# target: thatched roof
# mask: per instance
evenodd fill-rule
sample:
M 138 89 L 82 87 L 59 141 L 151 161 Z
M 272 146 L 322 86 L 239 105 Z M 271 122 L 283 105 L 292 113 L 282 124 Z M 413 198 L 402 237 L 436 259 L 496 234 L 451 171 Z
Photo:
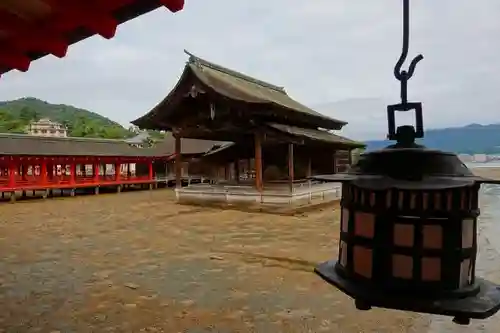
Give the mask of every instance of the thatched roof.
M 161 157 L 165 155 L 159 155 L 152 149 L 144 149 L 132 147 L 124 140 L 119 140 L 80 138 L 76 138 L 70 137 L 66 138 L 50 137 L 45 137 L 17 134 L 8 134 L 0 133 L 0 155 L 9 156 L 21 155 L 26 156 L 90 156 L 129 157 Z
M 171 129 L 170 119 L 174 114 L 182 116 L 183 111 L 180 105 L 182 99 L 187 97 L 194 87 L 202 91 L 208 91 L 215 94 L 224 99 L 242 104 L 251 105 L 243 109 L 248 113 L 245 117 L 253 117 L 265 111 L 278 122 L 284 122 L 290 124 L 307 124 L 314 128 L 320 126 L 331 129 L 341 129 L 347 122 L 332 118 L 315 111 L 291 98 L 283 88 L 251 77 L 241 73 L 207 61 L 188 53 L 190 57 L 178 82 L 173 90 L 157 105 L 145 115 L 133 121 L 133 124 L 146 129 L 162 129 L 167 130 Z

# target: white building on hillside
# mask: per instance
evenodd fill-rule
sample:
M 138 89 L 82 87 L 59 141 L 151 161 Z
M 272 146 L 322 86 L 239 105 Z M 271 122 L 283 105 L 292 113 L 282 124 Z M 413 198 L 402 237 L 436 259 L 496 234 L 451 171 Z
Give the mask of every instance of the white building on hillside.
M 47 118 L 43 118 L 39 120 L 31 122 L 28 127 L 28 134 L 36 136 L 59 137 L 67 137 L 67 129 L 61 124 L 57 122 L 54 122 Z

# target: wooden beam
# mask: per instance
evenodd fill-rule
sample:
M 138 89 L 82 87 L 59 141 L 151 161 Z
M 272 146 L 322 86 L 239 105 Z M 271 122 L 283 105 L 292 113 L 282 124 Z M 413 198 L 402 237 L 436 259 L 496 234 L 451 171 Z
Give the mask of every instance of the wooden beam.
M 290 193 L 294 192 L 293 191 L 294 173 L 294 147 L 293 143 L 289 143 L 288 146 L 288 170 L 289 176 L 288 174 L 289 181 L 289 185 Z
M 262 137 L 261 133 L 255 133 L 255 184 L 258 191 L 261 192 L 263 191 L 263 176 L 262 149 Z

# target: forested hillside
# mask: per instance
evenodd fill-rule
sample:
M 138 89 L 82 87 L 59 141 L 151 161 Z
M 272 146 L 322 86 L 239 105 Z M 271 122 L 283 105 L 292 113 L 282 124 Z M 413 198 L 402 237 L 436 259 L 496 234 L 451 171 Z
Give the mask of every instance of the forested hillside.
M 24 98 L 12 101 L 0 102 L 0 132 L 20 133 L 24 133 L 27 125 L 33 120 L 37 120 L 43 118 L 48 118 L 53 121 L 59 122 L 67 127 L 70 136 L 81 137 L 90 137 L 111 138 L 115 139 L 122 138 L 127 138 L 133 136 L 134 134 L 117 123 L 96 113 L 66 105 L 51 104 L 35 98 Z

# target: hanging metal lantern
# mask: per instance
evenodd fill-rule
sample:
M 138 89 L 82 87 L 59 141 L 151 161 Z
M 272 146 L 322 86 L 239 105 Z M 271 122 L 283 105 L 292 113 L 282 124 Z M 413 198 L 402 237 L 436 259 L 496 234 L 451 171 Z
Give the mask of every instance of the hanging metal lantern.
M 407 81 L 412 76 L 416 65 L 423 57 L 419 56 L 413 60 L 408 71 L 400 71 L 408 52 L 408 40 L 409 0 L 404 0 L 404 45 L 402 55 L 396 66 L 395 73 L 397 79 L 401 81 L 401 104 L 388 106 L 389 139 L 398 141 L 387 148 L 362 155 L 357 163 L 347 173 L 315 177 L 322 180 L 342 183 L 341 224 L 338 260 L 324 263 L 316 267 L 316 272 L 325 280 L 353 298 L 358 309 L 369 310 L 371 306 L 452 316 L 457 324 L 469 324 L 471 318 L 484 319 L 496 313 L 500 308 L 500 286 L 475 276 L 477 245 L 478 194 L 482 183 L 498 183 L 474 175 L 459 159 L 455 154 L 428 149 L 415 143 L 415 139 L 423 137 L 422 108 L 421 103 L 407 103 Z M 416 126 L 403 126 L 395 128 L 395 112 L 415 110 Z

